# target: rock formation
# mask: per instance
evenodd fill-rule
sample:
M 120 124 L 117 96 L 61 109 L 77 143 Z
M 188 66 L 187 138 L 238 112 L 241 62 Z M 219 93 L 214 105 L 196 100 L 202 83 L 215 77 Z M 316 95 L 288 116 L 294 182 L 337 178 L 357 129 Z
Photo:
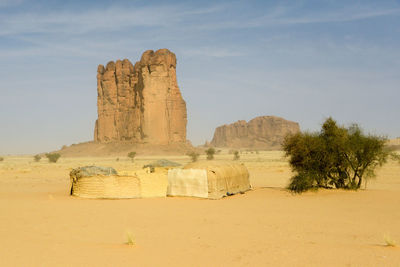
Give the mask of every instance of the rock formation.
M 134 143 L 146 143 L 156 145 L 166 145 L 180 143 L 186 143 L 186 129 L 187 119 L 186 104 L 181 95 L 176 78 L 176 58 L 175 54 L 166 49 L 160 49 L 155 52 L 151 50 L 144 52 L 140 60 L 134 65 L 127 59 L 108 62 L 107 66 L 99 65 L 97 70 L 98 110 L 98 118 L 95 126 L 94 141 L 102 143 L 128 141 Z
M 240 120 L 232 124 L 220 126 L 216 128 L 211 144 L 212 146 L 219 147 L 245 148 L 260 149 L 280 149 L 284 136 L 289 133 L 297 133 L 300 129 L 298 123 L 286 120 L 282 118 L 273 116 L 261 116 L 253 119 L 248 122 Z
M 388 140 L 386 144 L 388 146 L 392 149 L 397 150 L 399 150 L 400 152 L 400 137 L 397 138 Z

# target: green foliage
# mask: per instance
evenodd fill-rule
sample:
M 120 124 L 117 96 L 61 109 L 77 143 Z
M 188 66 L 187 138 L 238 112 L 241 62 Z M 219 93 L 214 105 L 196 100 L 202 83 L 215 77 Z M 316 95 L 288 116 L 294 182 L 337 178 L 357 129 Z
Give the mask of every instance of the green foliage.
M 239 160 L 240 158 L 240 156 L 239 151 L 235 150 L 237 151 L 234 151 L 234 155 L 233 160 Z
M 314 182 L 313 177 L 305 173 L 298 173 L 298 174 L 292 177 L 288 186 L 288 189 L 295 193 L 299 193 L 312 189 L 318 189 L 316 188 L 318 187 L 314 186 Z
M 39 162 L 41 160 L 41 156 L 39 155 L 35 155 L 34 157 L 34 161 L 37 162 Z
M 198 160 L 199 154 L 194 151 L 190 152 L 186 154 L 191 158 L 192 162 L 196 162 Z
M 132 162 L 133 162 L 136 155 L 136 152 L 129 152 L 127 156 L 130 158 L 131 158 Z
M 212 148 L 210 148 L 205 151 L 207 155 L 207 160 L 212 160 L 214 159 L 214 155 L 216 151 L 215 150 L 215 149 L 211 147 Z
M 48 158 L 48 159 L 50 163 L 56 163 L 61 156 L 60 154 L 56 153 L 48 153 L 44 155 Z
M 291 180 L 288 189 L 298 193 L 314 188 L 330 188 L 359 189 L 364 178 L 374 177 L 376 167 L 384 164 L 391 153 L 385 147 L 386 138 L 370 135 L 365 135 L 359 127 L 355 124 L 347 128 L 338 125 L 332 118 L 328 118 L 323 125 L 321 131 L 316 133 L 299 133 L 287 136 L 284 141 L 283 147 L 292 169 L 296 174 Z

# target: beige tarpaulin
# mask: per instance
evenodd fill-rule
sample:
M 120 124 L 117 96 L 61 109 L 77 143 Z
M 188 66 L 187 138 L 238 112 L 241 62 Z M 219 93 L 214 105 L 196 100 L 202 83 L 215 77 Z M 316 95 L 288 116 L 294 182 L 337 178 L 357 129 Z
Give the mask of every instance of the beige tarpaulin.
M 119 176 L 114 169 L 105 167 L 89 166 L 75 169 L 70 173 L 71 181 L 71 195 L 87 198 L 135 198 L 158 197 L 166 197 L 168 183 L 167 176 L 167 170 L 162 168 L 156 168 L 155 173 L 149 173 L 145 170 L 133 171 L 122 171 Z
M 168 175 L 168 195 L 175 196 L 193 196 L 214 199 L 218 199 L 226 196 L 244 192 L 250 189 L 249 174 L 247 168 L 242 164 L 226 162 L 213 162 L 207 161 L 205 162 L 197 162 L 186 165 L 183 170 L 169 170 Z M 204 174 L 206 174 L 206 178 L 204 178 Z
M 131 176 L 123 176 L 113 175 L 109 176 L 99 175 L 94 176 L 82 177 L 72 182 L 72 188 L 71 193 L 72 195 L 87 198 L 141 198 L 140 181 L 137 177 Z
M 208 198 L 208 190 L 207 171 L 198 169 L 170 169 L 168 172 L 168 187 L 167 196 L 190 196 L 204 198 Z
M 164 168 L 155 168 L 155 171 L 151 173 L 146 170 L 136 171 L 134 175 L 138 177 L 140 181 L 141 189 L 141 197 L 143 198 L 162 197 L 166 197 L 168 184 L 167 173 L 168 170 Z

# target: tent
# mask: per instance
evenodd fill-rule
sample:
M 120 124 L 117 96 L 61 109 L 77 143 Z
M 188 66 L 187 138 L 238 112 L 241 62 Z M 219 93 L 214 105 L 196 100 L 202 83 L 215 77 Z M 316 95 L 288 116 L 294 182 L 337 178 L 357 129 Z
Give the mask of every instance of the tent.
M 131 173 L 124 172 L 121 176 L 113 168 L 93 166 L 88 166 L 72 170 L 70 174 L 71 182 L 71 189 L 70 194 L 76 196 L 86 198 L 132 198 L 155 197 L 166 197 L 167 187 L 167 174 L 166 170 L 157 170 L 153 173 L 146 173 L 144 170 Z
M 182 169 L 172 169 L 168 171 L 168 187 L 167 196 L 189 196 L 213 199 L 219 199 L 223 197 L 239 193 L 242 193 L 251 189 L 248 170 L 243 164 L 234 163 L 228 162 L 207 161 L 203 162 L 197 162 L 188 164 Z

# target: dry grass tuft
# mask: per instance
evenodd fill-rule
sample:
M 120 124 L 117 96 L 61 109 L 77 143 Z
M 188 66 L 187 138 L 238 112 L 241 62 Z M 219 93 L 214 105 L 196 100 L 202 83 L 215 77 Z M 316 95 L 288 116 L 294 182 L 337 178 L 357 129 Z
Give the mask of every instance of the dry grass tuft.
M 127 233 L 126 231 L 126 236 L 127 240 L 125 244 L 129 245 L 130 246 L 134 246 L 136 245 L 136 241 L 134 236 L 132 232 L 128 231 Z
M 396 243 L 389 235 L 385 235 L 384 238 L 384 240 L 386 244 L 386 246 L 391 247 L 396 247 L 397 244 Z

